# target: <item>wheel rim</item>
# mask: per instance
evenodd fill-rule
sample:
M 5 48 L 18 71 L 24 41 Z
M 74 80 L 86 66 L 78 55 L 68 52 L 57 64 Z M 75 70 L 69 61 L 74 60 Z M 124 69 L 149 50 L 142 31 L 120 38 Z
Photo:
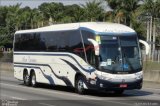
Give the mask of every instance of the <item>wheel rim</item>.
M 25 75 L 25 83 L 28 83 L 29 81 L 29 75 Z
M 83 86 L 83 82 L 84 81 L 80 80 L 78 82 L 78 91 L 82 91 L 84 87 Z
M 32 77 L 32 85 L 35 85 L 36 83 L 36 78 L 34 74 Z

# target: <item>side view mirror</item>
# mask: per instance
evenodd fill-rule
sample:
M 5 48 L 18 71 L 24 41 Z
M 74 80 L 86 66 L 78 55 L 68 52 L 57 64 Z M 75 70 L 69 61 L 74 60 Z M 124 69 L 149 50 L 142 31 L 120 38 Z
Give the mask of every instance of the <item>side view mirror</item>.
M 150 50 L 150 46 L 149 45 L 146 41 L 142 40 L 139 40 L 139 42 L 143 44 L 145 47 L 146 55 L 148 55 Z
M 93 39 L 88 39 L 88 41 L 92 43 L 94 47 L 95 52 L 95 56 L 96 54 L 98 57 L 99 53 L 99 46 L 98 42 Z

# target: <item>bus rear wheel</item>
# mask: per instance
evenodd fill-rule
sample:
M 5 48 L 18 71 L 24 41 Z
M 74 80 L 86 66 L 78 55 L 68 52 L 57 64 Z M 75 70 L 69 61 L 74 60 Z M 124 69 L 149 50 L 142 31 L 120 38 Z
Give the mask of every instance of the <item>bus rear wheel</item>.
M 79 94 L 84 94 L 85 93 L 84 84 L 84 78 L 81 76 L 79 76 L 76 80 L 76 87 L 75 85 L 76 89 L 76 92 Z
M 23 77 L 24 85 L 29 86 L 30 86 L 30 77 L 27 71 L 25 71 Z
M 31 85 L 32 87 L 36 87 L 37 85 L 36 77 L 35 72 L 32 72 L 31 77 Z

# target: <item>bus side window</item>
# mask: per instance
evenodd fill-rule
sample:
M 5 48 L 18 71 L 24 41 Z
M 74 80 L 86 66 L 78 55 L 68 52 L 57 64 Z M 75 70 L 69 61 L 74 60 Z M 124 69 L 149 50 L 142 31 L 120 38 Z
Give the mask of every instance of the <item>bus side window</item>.
M 89 42 L 88 39 L 89 38 L 93 39 L 94 35 L 93 33 L 88 31 L 82 30 L 82 34 L 84 42 L 85 50 L 87 58 L 88 63 L 94 67 L 97 68 L 96 64 L 97 60 L 97 57 L 95 55 L 94 45 Z
M 69 44 L 70 52 L 75 54 L 82 58 L 84 60 L 85 60 L 84 49 L 83 51 L 83 46 L 80 34 L 79 30 L 75 30 L 77 31 L 72 31 L 70 35 L 69 36 Z
M 18 51 L 21 50 L 21 35 L 20 34 L 16 34 L 15 36 L 15 40 L 14 51 Z
M 58 32 L 44 32 L 42 33 L 41 34 L 41 45 L 45 46 L 45 51 L 50 52 L 57 52 L 58 51 L 57 44 L 58 40 L 57 42 L 57 35 L 56 37 L 57 33 Z

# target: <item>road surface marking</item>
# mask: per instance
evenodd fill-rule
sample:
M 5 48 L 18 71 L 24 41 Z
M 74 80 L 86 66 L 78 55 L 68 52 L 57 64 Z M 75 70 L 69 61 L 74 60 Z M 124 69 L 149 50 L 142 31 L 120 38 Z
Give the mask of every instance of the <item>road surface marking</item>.
M 59 94 L 64 95 L 65 94 L 66 95 L 78 97 L 85 98 L 92 100 L 107 100 L 105 99 L 101 98 L 103 99 L 92 97 L 87 97 L 79 95 L 69 94 L 63 92 L 61 93 L 56 91 L 50 92 L 52 91 L 47 91 L 39 89 L 31 88 L 20 86 L 18 86 L 11 84 L 0 83 L 0 84 L 14 87 L 20 87 L 24 88 L 29 89 L 40 91 L 46 92 Z M 125 105 L 134 106 L 128 103 L 124 103 L 111 100 L 108 100 L 106 101 L 114 104 L 118 104 Z M 46 105 L 45 103 L 46 106 L 48 105 L 49 106 L 55 106 L 53 105 L 48 104 Z M 43 104 L 43 105 L 44 105 L 44 104 Z
M 44 89 L 38 89 L 26 87 L 24 86 L 25 87 L 21 86 L 14 85 L 12 84 L 0 83 L 2 85 L 4 85 L 9 86 L 22 88 L 29 89 L 42 92 L 46 92 L 56 94 L 65 95 L 69 96 L 67 95 L 71 96 L 83 98 L 93 100 L 105 100 L 108 98 L 103 99 L 105 98 L 88 97 L 79 95 L 63 92 L 53 91 L 47 91 Z M 111 100 L 108 99 L 107 102 L 118 104 L 127 105 L 133 106 L 133 104 L 119 102 Z M 158 97 L 160 96 L 149 95 L 152 97 Z M 48 105 L 53 106 L 53 105 L 48 104 Z M 135 98 L 137 97 L 132 97 Z
M 47 106 L 55 106 L 55 105 L 44 103 L 39 103 L 39 104 Z
M 0 95 L 8 98 L 10 98 L 20 100 L 28 100 L 23 98 L 13 96 L 5 95 L 6 94 L 2 94 Z
M 74 94 L 63 92 L 53 91 L 55 90 L 51 91 L 47 91 L 43 89 L 38 89 L 26 87 L 14 85 L 12 84 L 0 83 L 2 85 L 10 86 L 18 88 L 17 87 L 21 88 L 19 87 L 23 88 L 28 89 L 30 89 L 42 92 L 54 93 L 55 94 L 65 95 L 69 96 L 67 95 L 71 96 L 83 98 L 93 100 L 101 100 L 103 99 L 92 97 L 87 97 L 80 95 Z
M 14 97 L 11 97 L 11 98 L 19 100 L 27 100 L 27 99 L 16 97 L 12 96 Z
M 142 88 L 142 90 L 143 90 L 147 89 L 160 91 L 160 89 L 156 88 Z

